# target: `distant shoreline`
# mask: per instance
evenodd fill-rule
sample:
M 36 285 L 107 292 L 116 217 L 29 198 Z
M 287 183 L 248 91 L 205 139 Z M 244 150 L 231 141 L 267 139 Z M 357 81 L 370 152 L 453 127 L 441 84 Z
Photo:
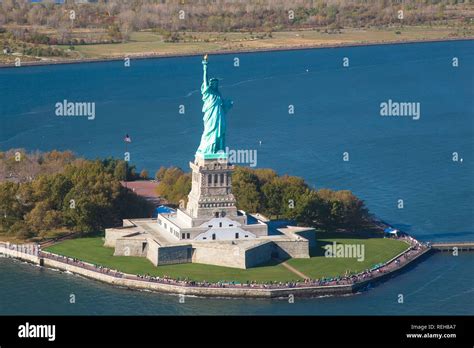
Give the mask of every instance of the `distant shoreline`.
M 262 48 L 235 50 L 219 50 L 207 52 L 211 55 L 223 55 L 241 53 L 247 54 L 248 53 L 273 52 L 300 50 L 322 49 L 333 48 L 345 48 L 371 46 L 394 45 L 446 42 L 457 41 L 473 41 L 474 37 L 467 37 L 463 38 L 428 39 L 422 40 L 406 40 L 379 42 L 342 43 L 338 44 L 325 44 L 311 45 L 289 46 L 285 46 L 270 48 Z M 147 54 L 132 54 L 121 57 L 92 58 L 78 59 L 69 59 L 54 61 L 40 61 L 22 62 L 20 67 L 16 67 L 14 63 L 8 64 L 0 63 L 0 68 L 8 68 L 17 69 L 23 67 L 28 67 L 54 65 L 92 63 L 123 61 L 127 56 L 131 60 L 138 60 L 162 58 L 168 58 L 191 57 L 200 56 L 206 52 L 193 53 Z

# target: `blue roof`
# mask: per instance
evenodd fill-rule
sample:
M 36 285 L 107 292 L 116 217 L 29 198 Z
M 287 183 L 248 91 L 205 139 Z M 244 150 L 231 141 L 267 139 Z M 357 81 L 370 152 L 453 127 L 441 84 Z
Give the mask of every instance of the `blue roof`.
M 156 208 L 156 212 L 157 216 L 159 214 L 173 213 L 177 212 L 173 209 L 169 207 L 162 205 L 160 205 L 160 206 Z

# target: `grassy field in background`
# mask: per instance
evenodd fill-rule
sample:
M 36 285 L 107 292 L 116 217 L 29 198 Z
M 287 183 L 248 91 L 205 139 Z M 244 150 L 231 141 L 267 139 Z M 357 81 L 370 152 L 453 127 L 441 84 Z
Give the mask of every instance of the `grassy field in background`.
M 102 58 L 129 55 L 171 55 L 194 54 L 219 51 L 231 51 L 269 49 L 306 47 L 346 44 L 358 44 L 397 41 L 401 41 L 445 39 L 457 36 L 461 37 L 465 34 L 462 29 L 443 27 L 406 27 L 402 28 L 360 30 L 356 29 L 344 29 L 339 33 L 326 33 L 322 30 L 272 32 L 272 37 L 254 38 L 266 33 L 195 33 L 191 32 L 186 33 L 186 37 L 192 36 L 194 41 L 188 41 L 175 43 L 165 42 L 160 34 L 151 32 L 140 32 L 132 33 L 129 41 L 124 43 L 110 44 L 82 45 L 75 46 L 75 50 L 84 58 Z
M 103 237 L 93 237 L 68 240 L 52 246 L 45 250 L 62 255 L 77 258 L 87 262 L 102 265 L 109 268 L 132 274 L 149 274 L 155 276 L 168 276 L 174 278 L 186 278 L 198 281 L 206 280 L 211 282 L 224 281 L 244 282 L 249 281 L 265 282 L 272 281 L 288 281 L 302 279 L 281 264 L 277 263 L 268 264 L 246 270 L 224 267 L 192 263 L 162 266 L 156 267 L 145 258 L 137 257 L 113 256 L 114 249 L 103 247 Z M 291 259 L 286 262 L 304 274 L 313 278 L 329 277 L 344 274 L 346 270 L 357 271 L 363 270 L 390 259 L 408 247 L 406 243 L 397 240 L 378 238 L 342 238 L 337 235 L 321 233 L 317 247 L 312 252 L 312 257 L 308 259 Z M 322 246 L 333 241 L 338 243 L 365 244 L 365 260 L 360 262 L 353 258 L 349 259 L 331 258 L 324 257 L 324 250 Z
M 131 33 L 128 41 L 120 43 L 115 43 L 75 45 L 71 51 L 69 45 L 51 46 L 62 49 L 67 57 L 43 57 L 21 56 L 21 41 L 8 43 L 12 46 L 14 54 L 0 54 L 0 63 L 7 64 L 13 64 L 16 57 L 21 57 L 22 62 L 42 60 L 46 65 L 48 62 L 87 59 L 103 59 L 124 57 L 155 56 L 174 56 L 222 52 L 230 52 L 319 47 L 342 45 L 371 44 L 393 42 L 435 40 L 439 40 L 468 37 L 474 37 L 474 30 L 471 26 L 461 27 L 457 25 L 440 25 L 436 26 L 413 26 L 384 28 L 328 30 L 323 28 L 308 30 L 280 31 L 269 33 L 257 32 L 179 32 L 180 42 L 165 42 L 162 34 L 150 30 Z M 106 29 L 88 29 L 78 28 L 71 31 L 71 39 L 82 40 L 89 42 L 108 40 Z M 40 27 L 34 30 L 55 38 L 59 35 L 55 29 Z M 5 34 L 0 34 L 0 40 L 6 40 Z M 45 48 L 49 46 L 40 44 L 35 46 Z

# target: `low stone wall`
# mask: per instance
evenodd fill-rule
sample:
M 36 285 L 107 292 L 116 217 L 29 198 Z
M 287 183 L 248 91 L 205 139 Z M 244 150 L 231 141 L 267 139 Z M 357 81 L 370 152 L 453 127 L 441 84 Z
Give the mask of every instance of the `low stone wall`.
M 295 232 L 295 234 L 300 236 L 307 240 L 309 244 L 309 248 L 312 249 L 310 248 L 316 247 L 317 243 L 316 235 L 316 231 L 313 229 L 309 229 L 305 231 Z
M 133 289 L 141 289 L 161 292 L 166 293 L 210 297 L 265 298 L 287 298 L 291 295 L 298 297 L 311 297 L 332 295 L 333 296 L 351 294 L 360 290 L 370 284 L 382 281 L 400 272 L 405 268 L 416 260 L 420 260 L 431 253 L 433 249 L 427 249 L 422 253 L 418 255 L 402 266 L 389 272 L 383 273 L 375 277 L 353 284 L 346 285 L 316 286 L 272 289 L 245 287 L 202 287 L 186 285 L 180 285 L 152 282 L 147 280 L 129 279 L 126 274 L 121 278 L 108 274 L 84 268 L 71 264 L 47 258 L 41 258 L 37 256 L 8 249 L 0 245 L 0 255 L 4 255 L 53 268 L 62 270 L 107 283 Z
M 63 262 L 47 258 L 43 258 L 7 249 L 0 247 L 0 253 L 37 264 L 41 264 L 47 267 L 66 271 L 99 281 L 128 288 L 156 291 L 167 293 L 211 297 L 239 297 L 262 298 L 272 298 L 287 297 L 291 295 L 298 296 L 298 295 L 305 296 L 339 295 L 352 293 L 352 286 L 331 286 L 319 287 L 297 288 L 275 289 L 267 289 L 246 287 L 238 288 L 208 287 L 198 287 L 159 283 L 142 280 L 124 278 L 120 278 L 107 274 L 87 269 Z
M 157 249 L 157 254 L 158 266 L 161 265 L 174 264 L 187 263 L 191 262 L 192 252 L 191 245 L 176 245 L 174 246 L 162 246 Z
M 105 229 L 105 241 L 104 246 L 107 247 L 115 247 L 117 239 L 124 237 L 124 236 L 132 234 L 135 231 L 131 228 L 129 227 L 127 228 L 115 228 Z
M 33 255 L 17 251 L 18 250 L 13 250 L 0 246 L 0 255 L 19 259 L 37 264 L 40 264 L 41 260 L 40 257 Z
M 351 294 L 353 290 L 351 285 L 344 285 L 317 287 L 274 289 L 267 289 L 246 287 L 238 288 L 210 287 L 198 287 L 150 282 L 151 281 L 122 278 L 119 278 L 106 274 L 89 270 L 69 264 L 54 260 L 45 258 L 44 263 L 45 266 L 71 272 L 79 275 L 111 284 L 129 288 L 155 291 L 167 293 L 211 297 L 230 297 L 271 298 L 282 298 L 292 296 L 313 296 L 338 295 Z
M 232 248 L 226 245 L 221 245 L 217 243 L 211 243 L 205 244 L 203 243 L 198 246 L 195 246 L 193 253 L 192 260 L 193 263 L 198 263 L 215 265 L 228 267 L 232 267 L 244 269 L 246 268 L 245 259 L 245 252 L 242 252 L 239 247 Z
M 290 240 L 274 241 L 276 248 L 276 252 L 278 252 L 278 257 L 282 259 L 291 258 L 310 258 L 309 249 L 309 242 L 301 237 L 301 240 Z
M 268 226 L 264 224 L 250 224 L 252 225 L 247 225 L 244 227 L 245 231 L 248 231 L 254 234 L 258 237 L 267 236 L 268 234 Z
M 158 266 L 158 248 L 160 247 L 159 245 L 154 239 L 150 238 L 148 240 L 148 251 L 146 257 L 154 266 Z
M 267 243 L 260 244 L 253 248 L 246 250 L 245 251 L 246 268 L 249 268 L 257 266 L 269 261 L 272 257 L 272 253 L 274 252 L 275 247 L 272 241 L 265 242 Z
M 148 243 L 146 238 L 118 238 L 115 242 L 115 247 L 114 256 L 129 256 L 146 257 L 148 250 Z

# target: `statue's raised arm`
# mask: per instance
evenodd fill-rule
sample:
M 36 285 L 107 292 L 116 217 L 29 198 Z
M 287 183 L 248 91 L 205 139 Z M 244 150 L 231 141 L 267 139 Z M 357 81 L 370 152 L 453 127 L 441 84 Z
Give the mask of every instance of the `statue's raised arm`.
M 202 65 L 203 63 L 203 84 L 204 88 L 207 88 L 208 86 L 207 69 L 208 59 L 208 55 L 206 54 L 203 58 Z

